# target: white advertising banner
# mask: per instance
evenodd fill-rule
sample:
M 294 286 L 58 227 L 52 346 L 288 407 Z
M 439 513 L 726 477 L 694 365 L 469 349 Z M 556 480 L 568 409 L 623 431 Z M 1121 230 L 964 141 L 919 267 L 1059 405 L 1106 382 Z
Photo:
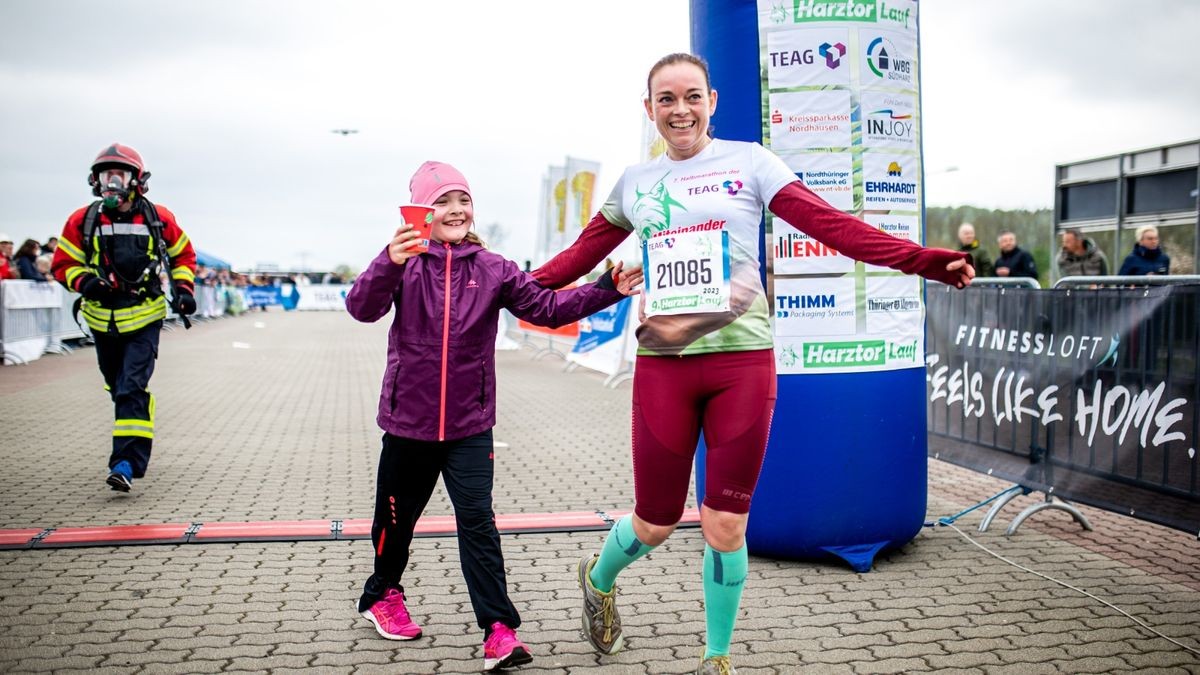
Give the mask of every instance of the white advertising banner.
M 805 154 L 787 154 L 780 152 L 779 155 L 803 183 L 808 188 L 838 210 L 851 211 L 854 205 L 854 174 L 853 158 L 850 153 L 831 153 L 825 152 Z
M 818 148 L 847 148 L 851 146 L 850 92 L 846 91 L 806 91 L 771 94 L 769 100 L 772 146 L 778 150 Z
M 792 87 L 834 85 L 849 86 L 851 71 L 848 57 L 849 31 L 839 27 L 824 27 L 810 30 L 775 31 L 767 33 L 767 57 L 764 64 L 770 89 L 783 89 Z
M 849 273 L 854 271 L 855 261 L 838 253 L 833 249 L 795 228 L 780 218 L 775 218 L 773 228 L 775 269 L 775 274 L 782 275 Z
M 28 309 L 56 308 L 61 306 L 64 289 L 56 282 L 39 282 L 28 280 L 6 280 L 0 287 L 0 292 L 3 292 L 3 302 L 1 306 L 7 310 Z
M 915 243 L 921 243 L 919 216 L 911 215 L 872 213 L 865 213 L 863 217 L 867 223 L 886 233 L 901 239 L 906 239 Z M 891 272 L 889 268 L 869 264 L 865 266 L 868 272 Z
M 298 298 L 295 306 L 297 310 L 338 311 L 345 311 L 345 298 L 351 287 L 351 285 L 298 285 L 293 287 L 298 294 Z
M 887 234 L 919 243 L 923 241 L 917 3 L 911 0 L 758 0 L 764 145 L 779 155 L 809 189 L 834 207 L 858 217 Z M 782 219 L 772 217 L 767 221 L 777 369 L 780 374 L 859 372 L 921 367 L 924 348 L 924 305 L 920 280 L 889 269 L 857 262 L 813 239 Z
M 915 98 L 912 94 L 883 91 L 864 91 L 862 95 L 863 145 L 869 148 L 890 148 L 908 150 L 916 150 Z
M 774 286 L 775 328 L 777 335 L 802 337 L 811 336 L 836 336 L 854 334 L 856 317 L 855 304 L 856 298 L 853 278 L 828 278 L 817 277 L 802 279 L 777 279 Z

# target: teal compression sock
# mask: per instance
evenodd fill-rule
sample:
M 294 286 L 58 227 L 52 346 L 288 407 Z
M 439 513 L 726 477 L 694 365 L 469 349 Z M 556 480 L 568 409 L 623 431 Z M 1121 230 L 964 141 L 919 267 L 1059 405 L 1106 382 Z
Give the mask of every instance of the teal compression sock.
M 733 552 L 720 552 L 706 544 L 704 557 L 703 580 L 707 634 L 707 640 L 704 658 L 729 654 L 730 644 L 748 568 L 748 556 L 745 544 Z
M 592 583 L 597 589 L 606 593 L 611 591 L 617 576 L 628 565 L 651 551 L 654 547 L 646 545 L 639 540 L 634 532 L 632 515 L 626 515 L 615 524 L 607 537 L 598 559 L 592 567 L 589 577 Z

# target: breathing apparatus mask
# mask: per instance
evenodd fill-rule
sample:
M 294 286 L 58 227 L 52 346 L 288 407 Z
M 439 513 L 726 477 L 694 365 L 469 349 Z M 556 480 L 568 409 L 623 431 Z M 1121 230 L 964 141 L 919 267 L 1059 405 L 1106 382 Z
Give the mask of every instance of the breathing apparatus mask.
M 148 190 L 148 180 L 151 174 L 144 169 L 144 163 L 139 153 L 131 147 L 117 143 L 113 143 L 100 152 L 92 163 L 88 181 L 94 196 L 102 198 L 104 207 L 111 210 L 118 208 L 121 204 L 134 202 L 139 194 L 145 194 Z
M 117 208 L 123 201 L 132 201 L 136 193 L 135 189 L 136 183 L 133 172 L 126 167 L 114 166 L 99 169 L 94 178 L 94 187 L 98 189 L 98 196 L 102 198 L 104 207 L 111 210 Z

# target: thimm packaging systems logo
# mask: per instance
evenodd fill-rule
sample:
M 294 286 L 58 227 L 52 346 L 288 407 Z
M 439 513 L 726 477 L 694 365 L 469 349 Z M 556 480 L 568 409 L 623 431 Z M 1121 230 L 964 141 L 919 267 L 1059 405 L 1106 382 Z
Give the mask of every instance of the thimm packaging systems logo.
M 917 341 L 895 342 L 883 340 L 862 340 L 860 341 L 825 342 L 807 342 L 803 344 L 802 368 L 843 368 L 881 366 L 900 361 L 913 364 L 917 363 Z

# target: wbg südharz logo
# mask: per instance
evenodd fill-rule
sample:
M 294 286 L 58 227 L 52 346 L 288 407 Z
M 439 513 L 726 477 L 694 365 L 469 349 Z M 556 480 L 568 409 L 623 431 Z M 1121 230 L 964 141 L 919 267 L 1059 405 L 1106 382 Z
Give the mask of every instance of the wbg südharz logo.
M 671 207 L 677 207 L 681 210 L 686 211 L 682 204 L 672 198 L 665 185 L 665 179 L 671 174 L 668 172 L 648 189 L 644 192 L 635 187 L 635 199 L 632 210 L 634 224 L 641 238 L 648 239 L 656 232 L 668 229 L 671 223 Z
M 911 85 L 913 81 L 913 64 L 911 59 L 905 58 L 891 40 L 882 36 L 878 36 L 869 42 L 866 52 L 866 62 L 872 74 L 877 78 L 893 84 Z
M 873 22 L 877 21 L 876 6 L 876 0 L 794 0 L 794 21 L 798 23 L 820 21 L 850 21 Z

